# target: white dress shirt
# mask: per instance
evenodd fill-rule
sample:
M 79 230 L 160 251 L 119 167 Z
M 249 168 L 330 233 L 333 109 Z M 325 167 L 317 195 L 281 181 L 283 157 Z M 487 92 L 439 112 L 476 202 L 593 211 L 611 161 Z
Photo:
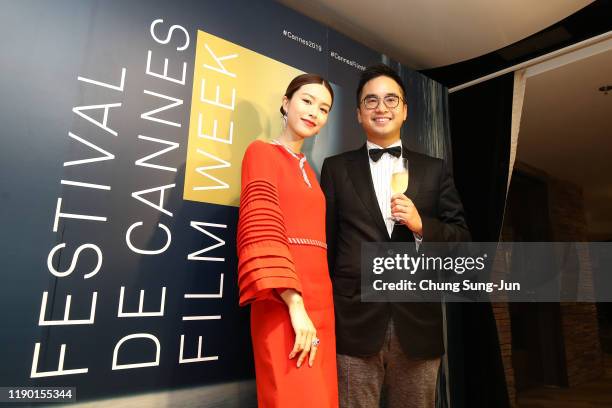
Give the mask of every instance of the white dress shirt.
M 386 225 L 387 231 L 390 238 L 396 222 L 391 217 L 391 197 L 393 194 L 391 187 L 392 172 L 395 165 L 403 156 L 397 157 L 390 154 L 384 153 L 378 161 L 375 162 L 369 157 L 369 164 L 378 205 Z M 384 148 L 367 140 L 367 150 L 374 148 Z M 422 237 L 418 236 L 417 234 L 413 233 L 418 251 L 419 246 L 422 241 Z M 397 146 L 402 147 L 401 139 L 398 141 L 386 147 L 388 148 Z

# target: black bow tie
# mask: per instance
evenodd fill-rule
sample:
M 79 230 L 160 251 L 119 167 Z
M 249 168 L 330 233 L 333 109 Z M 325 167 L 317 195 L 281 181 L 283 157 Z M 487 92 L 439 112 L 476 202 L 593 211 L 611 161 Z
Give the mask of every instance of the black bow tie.
M 375 162 L 376 162 L 381 158 L 384 153 L 387 153 L 392 155 L 396 157 L 400 157 L 401 155 L 401 146 L 394 146 L 396 147 L 386 148 L 385 149 L 375 148 L 369 149 L 368 153 L 371 159 Z

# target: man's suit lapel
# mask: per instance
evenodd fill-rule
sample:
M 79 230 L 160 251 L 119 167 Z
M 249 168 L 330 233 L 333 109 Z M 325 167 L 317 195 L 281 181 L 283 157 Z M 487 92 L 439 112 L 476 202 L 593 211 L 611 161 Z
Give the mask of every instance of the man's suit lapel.
M 409 174 L 409 183 L 408 188 L 405 194 L 409 199 L 414 200 L 419 192 L 420 184 L 422 177 L 421 171 L 423 170 L 421 166 L 419 166 L 417 155 L 411 154 L 412 152 L 408 150 L 407 146 L 403 143 L 402 152 L 402 156 L 408 160 Z
M 365 143 L 363 147 L 353 152 L 347 163 L 349 175 L 357 194 L 370 213 L 377 227 L 388 237 L 386 226 L 380 211 L 373 184 L 369 163 L 369 159 Z

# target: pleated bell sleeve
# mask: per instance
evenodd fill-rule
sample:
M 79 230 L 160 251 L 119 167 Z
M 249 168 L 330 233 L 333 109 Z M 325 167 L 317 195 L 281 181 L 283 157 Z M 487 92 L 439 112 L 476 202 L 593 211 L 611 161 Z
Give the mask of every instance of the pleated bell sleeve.
M 242 306 L 257 300 L 268 299 L 281 300 L 274 292 L 275 288 L 292 289 L 301 292 L 301 284 L 295 271 L 295 267 L 289 250 L 284 218 L 279 205 L 278 186 L 278 175 L 274 168 L 274 147 L 261 141 L 255 141 L 247 148 L 242 164 L 242 183 L 237 237 L 239 302 Z

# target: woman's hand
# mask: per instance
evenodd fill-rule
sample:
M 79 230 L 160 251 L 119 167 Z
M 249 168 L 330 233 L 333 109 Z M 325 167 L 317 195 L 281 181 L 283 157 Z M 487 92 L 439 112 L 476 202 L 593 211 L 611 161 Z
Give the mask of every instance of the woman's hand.
M 315 358 L 318 347 L 312 344 L 316 337 L 316 330 L 305 309 L 302 296 L 293 289 L 287 289 L 279 294 L 288 307 L 292 326 L 295 333 L 295 341 L 293 349 L 289 355 L 289 359 L 293 359 L 299 352 L 299 357 L 297 363 L 298 369 L 309 354 L 309 366 L 312 366 Z

